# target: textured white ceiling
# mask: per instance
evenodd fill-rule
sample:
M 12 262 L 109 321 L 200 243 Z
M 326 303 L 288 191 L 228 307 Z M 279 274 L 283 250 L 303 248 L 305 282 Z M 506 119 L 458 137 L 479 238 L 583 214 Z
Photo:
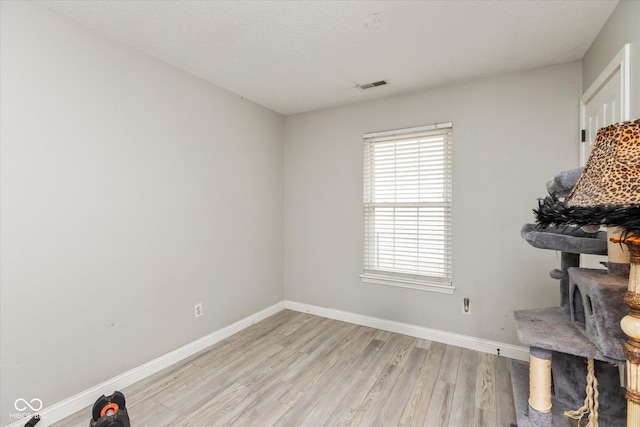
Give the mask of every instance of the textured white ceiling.
M 581 59 L 616 5 L 617 1 L 560 0 L 462 1 L 201 1 L 100 1 L 57 0 L 40 2 L 49 8 L 246 98 L 283 114 L 291 114 L 387 96 L 450 83 Z M 385 78 L 390 84 L 362 91 L 356 86 Z

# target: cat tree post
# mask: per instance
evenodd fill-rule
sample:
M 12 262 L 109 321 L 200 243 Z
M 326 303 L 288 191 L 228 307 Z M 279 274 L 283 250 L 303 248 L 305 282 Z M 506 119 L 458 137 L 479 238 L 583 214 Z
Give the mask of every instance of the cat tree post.
M 626 375 L 627 381 L 627 389 L 626 393 L 627 403 L 627 427 L 640 427 L 640 236 L 632 236 L 625 238 L 617 238 L 611 239 L 617 243 L 625 243 L 629 249 L 630 255 L 630 266 L 629 285 L 627 293 L 625 296 L 625 302 L 629 309 L 629 314 L 622 319 L 621 324 L 622 331 L 630 338 L 624 347 L 627 373 Z
M 543 427 L 550 427 L 552 424 L 552 412 L 551 390 L 552 380 L 551 364 L 552 352 L 550 351 L 534 347 L 530 347 L 530 379 L 529 383 L 530 387 L 529 398 L 529 416 L 531 420 L 536 426 Z

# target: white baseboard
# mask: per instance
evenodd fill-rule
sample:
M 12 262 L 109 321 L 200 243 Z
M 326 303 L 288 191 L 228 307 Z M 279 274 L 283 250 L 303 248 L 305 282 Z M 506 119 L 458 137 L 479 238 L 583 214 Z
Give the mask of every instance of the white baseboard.
M 338 310 L 326 308 L 285 300 L 284 307 L 288 309 L 369 327 L 443 343 L 492 354 L 498 354 L 510 358 L 529 362 L 529 351 L 528 347 L 519 346 L 448 332 L 369 316 Z
M 280 302 L 261 311 L 194 341 L 130 370 L 46 408 L 39 412 L 43 416 L 37 427 L 47 427 L 93 404 L 102 395 L 110 395 L 116 390 L 121 390 L 203 350 L 244 329 L 284 309 L 284 302 Z M 22 427 L 30 418 L 23 418 L 5 426 L 9 427 Z M 87 426 L 91 416 L 91 412 L 87 412 Z
M 244 329 L 284 309 L 288 309 L 333 319 L 453 345 L 457 346 L 525 361 L 529 361 L 529 352 L 528 348 L 428 328 L 354 313 L 285 300 L 241 320 L 130 370 L 46 408 L 40 412 L 42 418 L 37 427 L 47 427 L 93 404 L 99 396 L 112 394 L 116 390 L 121 390 L 203 350 Z M 22 427 L 30 418 L 22 418 L 4 427 Z M 91 415 L 87 413 L 87 425 Z

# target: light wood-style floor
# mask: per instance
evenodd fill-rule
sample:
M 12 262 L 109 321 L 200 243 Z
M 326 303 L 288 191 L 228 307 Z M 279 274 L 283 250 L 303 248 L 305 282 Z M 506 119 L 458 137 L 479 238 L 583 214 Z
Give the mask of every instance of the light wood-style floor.
M 509 427 L 515 420 L 508 359 L 434 342 L 301 313 L 285 310 L 240 332 L 185 360 L 121 391 L 125 394 L 132 427 L 163 426 L 282 426 L 394 426 Z M 88 427 L 92 409 L 88 408 L 54 425 Z

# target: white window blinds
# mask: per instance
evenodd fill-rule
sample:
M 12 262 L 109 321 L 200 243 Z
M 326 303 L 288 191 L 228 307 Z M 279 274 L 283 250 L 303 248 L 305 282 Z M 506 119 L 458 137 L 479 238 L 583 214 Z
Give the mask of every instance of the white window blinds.
M 364 135 L 364 270 L 363 279 L 390 279 L 401 286 L 418 287 L 426 285 L 451 288 L 452 148 L 452 125 L 448 123 L 424 127 Z

